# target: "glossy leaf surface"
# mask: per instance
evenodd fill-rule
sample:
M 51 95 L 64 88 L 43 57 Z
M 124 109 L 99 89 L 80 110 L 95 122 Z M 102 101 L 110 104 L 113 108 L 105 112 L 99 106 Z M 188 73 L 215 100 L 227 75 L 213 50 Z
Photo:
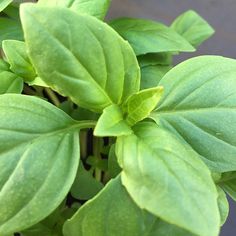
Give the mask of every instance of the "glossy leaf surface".
M 85 170 L 83 165 L 84 164 L 80 163 L 76 178 L 72 186 L 71 191 L 72 196 L 77 199 L 83 200 L 87 200 L 93 197 L 103 188 L 103 184 L 97 181 L 92 175 L 92 174 Z
M 192 10 L 185 12 L 178 17 L 176 19 L 172 24 L 171 27 L 173 29 L 181 35 L 190 43 L 195 47 L 197 47 L 206 40 L 214 34 L 214 29 L 199 15 L 195 12 L 195 11 Z
M 141 68 L 141 86 L 140 84 L 141 89 L 146 89 L 154 87 L 157 87 L 160 81 L 164 76 L 171 68 L 171 66 L 155 65 L 149 65 L 151 66 L 146 66 Z
M 123 111 L 125 115 L 125 119 L 129 125 L 133 125 L 149 116 L 149 115 L 153 109 L 158 105 L 156 104 L 160 101 L 163 91 L 163 87 L 153 87 L 155 88 L 151 88 L 143 90 L 130 96 L 127 100 L 123 105 Z
M 97 136 L 104 136 L 102 137 L 109 136 L 118 136 L 130 134 L 132 133 L 132 131 L 127 122 L 124 120 L 122 111 L 120 107 L 116 105 L 112 105 L 106 108 L 105 108 L 97 123 L 94 131 L 94 135 Z
M 0 166 L 1 170 L 0 177 L 0 234 L 5 235 L 25 229 L 37 223 L 51 213 L 61 202 L 65 197 L 69 190 L 74 180 L 79 162 L 79 139 L 78 133 L 79 129 L 84 127 L 82 122 L 75 122 L 63 112 L 52 105 L 38 98 L 29 96 L 19 95 L 1 95 L 0 100 L 0 140 L 1 144 L 0 149 Z
M 89 235 L 104 236 L 132 236 L 130 235 L 141 236 L 145 235 L 148 236 L 167 236 L 190 236 L 191 234 L 181 229 L 163 222 L 154 216 L 145 211 L 141 210 L 132 200 L 125 189 L 122 185 L 119 176 L 115 179 L 111 180 L 101 192 L 93 199 L 89 201 L 82 207 L 78 211 L 72 218 L 65 223 L 63 231 L 65 236 L 78 236 L 76 235 L 85 236 Z
M 49 8 L 36 6 L 33 4 L 21 4 L 21 18 L 25 35 L 26 43 L 29 51 L 29 55 L 38 75 L 51 87 L 58 92 L 65 96 L 69 96 L 75 103 L 83 107 L 97 112 L 101 112 L 105 108 L 113 103 L 118 104 L 125 100 L 131 94 L 139 90 L 140 78 L 140 72 L 136 58 L 130 46 L 113 30 L 109 26 L 93 17 L 86 15 L 79 15 L 65 8 Z
M 8 71 L 1 71 L 0 69 L 0 94 L 11 93 L 21 93 L 23 89 L 23 80 L 18 76 Z
M 110 24 L 124 39 L 128 40 L 137 55 L 149 53 L 169 52 L 190 51 L 196 50 L 183 38 L 177 33 L 173 30 L 162 24 L 154 21 L 141 19 L 129 18 L 118 18 L 120 19 L 113 20 Z
M 86 14 L 94 16 L 100 19 L 104 19 L 110 5 L 110 0 L 49 0 L 39 0 L 37 4 L 41 4 L 43 6 L 53 6 L 66 7 L 78 13 L 82 14 Z
M 167 73 L 160 82 L 159 85 L 165 88 L 164 94 L 155 112 L 151 115 L 159 125 L 172 132 L 183 141 L 190 145 L 213 171 L 222 172 L 236 170 L 236 79 L 236 60 L 214 56 L 203 56 L 191 59 L 184 62 L 174 68 Z
M 6 8 L 13 0 L 1 0 L 0 5 L 0 12 Z
M 3 40 L 12 39 L 18 40 L 22 40 L 23 39 L 23 35 L 22 30 L 20 23 L 16 20 L 11 19 L 3 17 L 0 17 L 0 45 L 1 45 Z
M 201 160 L 187 145 L 183 145 L 178 139 L 168 132 L 157 127 L 154 123 L 146 122 L 134 126 L 134 135 L 118 137 L 116 145 L 116 151 L 120 165 L 124 169 L 121 175 L 122 182 L 133 199 L 139 207 L 148 211 L 169 223 L 174 224 L 191 232 L 197 235 L 206 236 L 214 236 L 218 235 L 220 224 L 220 220 L 217 202 L 218 195 L 209 170 Z
M 35 79 L 36 75 L 36 73 L 29 59 L 26 49 L 25 43 L 20 41 L 12 40 L 4 40 L 2 44 L 3 50 L 10 66 L 11 71 L 12 71 L 26 80 L 31 80 Z

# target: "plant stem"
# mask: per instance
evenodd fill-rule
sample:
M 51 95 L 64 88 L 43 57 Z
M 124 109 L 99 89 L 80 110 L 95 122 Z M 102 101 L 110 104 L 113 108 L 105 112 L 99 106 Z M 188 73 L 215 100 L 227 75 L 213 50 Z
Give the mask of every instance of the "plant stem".
M 100 139 L 96 137 L 93 137 L 93 152 L 94 156 L 98 158 L 99 160 L 101 159 L 100 150 Z M 96 166 L 95 171 L 95 179 L 99 181 L 101 181 L 102 175 L 102 171 L 98 168 Z
M 49 88 L 46 88 L 44 89 L 50 99 L 54 105 L 58 107 L 60 104 L 60 102 L 58 98 L 54 92 Z
M 87 131 L 81 131 L 80 134 L 80 147 L 81 159 L 83 159 L 87 157 Z
M 36 92 L 28 86 L 26 85 L 25 84 L 24 89 L 25 94 L 30 95 L 37 96 L 37 92 Z

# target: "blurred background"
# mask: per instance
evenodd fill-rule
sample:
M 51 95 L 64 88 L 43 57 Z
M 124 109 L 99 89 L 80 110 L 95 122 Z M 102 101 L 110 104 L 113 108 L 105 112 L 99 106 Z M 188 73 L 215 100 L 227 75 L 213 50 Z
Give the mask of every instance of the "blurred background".
M 215 35 L 200 46 L 196 53 L 182 54 L 176 58 L 175 62 L 177 63 L 183 60 L 193 56 L 205 54 L 212 55 L 220 55 L 236 59 L 236 0 L 144 0 L 113 0 L 110 11 L 109 12 L 108 19 L 124 16 L 143 18 L 147 18 L 159 21 L 168 25 L 179 15 L 186 10 L 192 9 L 196 11 L 211 24 L 216 31 Z M 230 201 L 230 215 L 225 225 L 224 225 L 220 236 L 236 236 L 236 203 Z

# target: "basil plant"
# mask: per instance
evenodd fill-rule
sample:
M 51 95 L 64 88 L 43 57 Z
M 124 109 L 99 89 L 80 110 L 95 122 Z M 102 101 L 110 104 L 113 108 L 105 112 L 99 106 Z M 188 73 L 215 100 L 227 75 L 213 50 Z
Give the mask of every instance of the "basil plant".
M 104 19 L 110 4 L 110 0 L 40 0 L 36 3 L 20 3 L 20 1 L 2 0 L 0 4 L 0 37 L 2 52 L 0 65 L 0 236 L 26 236 L 178 236 L 217 236 L 228 215 L 229 208 L 226 194 L 236 201 L 236 60 L 217 56 L 198 56 L 173 67 L 172 57 L 181 52 L 192 52 L 215 32 L 212 27 L 194 11 L 188 11 L 179 16 L 170 26 L 151 20 L 134 18 L 118 18 L 105 23 Z

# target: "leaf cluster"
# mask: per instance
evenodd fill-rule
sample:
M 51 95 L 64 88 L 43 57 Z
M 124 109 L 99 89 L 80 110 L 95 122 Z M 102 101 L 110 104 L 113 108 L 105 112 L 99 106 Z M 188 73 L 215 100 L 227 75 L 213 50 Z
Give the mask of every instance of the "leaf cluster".
M 229 209 L 226 194 L 236 201 L 236 60 L 217 56 L 203 56 L 192 58 L 174 67 L 172 57 L 181 52 L 192 52 L 215 32 L 212 27 L 194 11 L 187 11 L 175 19 L 171 26 L 145 19 L 129 18 L 119 18 L 108 22 L 104 20 L 110 4 L 110 0 L 40 0 L 36 3 L 16 3 L 10 0 L 3 0 L 0 4 L 0 37 L 2 52 L 0 65 L 0 235 L 7 236 L 17 233 L 23 236 L 121 236 L 217 236 L 227 217 Z

